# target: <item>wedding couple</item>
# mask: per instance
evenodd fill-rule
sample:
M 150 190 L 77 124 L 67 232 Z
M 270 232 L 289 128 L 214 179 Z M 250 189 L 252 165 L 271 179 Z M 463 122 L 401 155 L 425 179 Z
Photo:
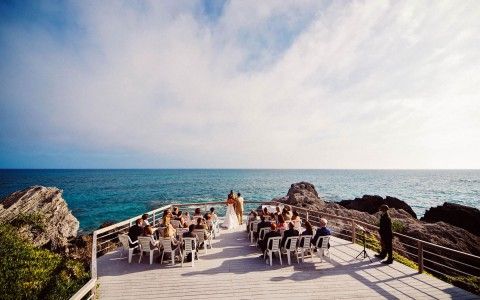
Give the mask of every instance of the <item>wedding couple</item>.
M 244 200 L 240 193 L 235 194 L 232 190 L 228 196 L 227 201 L 227 208 L 225 217 L 222 227 L 228 229 L 234 229 L 243 224 L 243 206 Z

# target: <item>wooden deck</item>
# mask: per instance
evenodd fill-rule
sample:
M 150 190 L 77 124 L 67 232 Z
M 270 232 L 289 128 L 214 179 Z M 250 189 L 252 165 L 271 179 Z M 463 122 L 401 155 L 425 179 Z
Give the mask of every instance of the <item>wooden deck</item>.
M 200 252 L 199 259 L 193 268 L 189 262 L 182 268 L 180 264 L 173 266 L 156 262 L 150 266 L 146 256 L 139 265 L 138 256 L 134 256 L 132 264 L 128 264 L 126 257 L 120 258 L 119 252 L 112 252 L 98 259 L 99 299 L 268 299 L 348 299 L 352 298 L 379 299 L 480 299 L 479 297 L 431 276 L 417 273 L 417 271 L 396 262 L 391 265 L 384 265 L 374 258 L 371 264 L 368 259 L 362 260 L 354 259 L 362 248 L 347 241 L 332 237 L 331 248 L 331 262 L 325 261 L 321 263 L 318 257 L 314 256 L 314 262 L 308 257 L 304 263 L 297 264 L 294 258 L 288 267 L 285 255 L 282 267 L 276 257 L 273 266 L 266 265 L 256 247 L 250 245 L 245 230 L 234 231 L 224 231 L 213 243 L 213 249 L 209 249 L 207 254 Z M 374 253 L 368 251 L 372 257 Z

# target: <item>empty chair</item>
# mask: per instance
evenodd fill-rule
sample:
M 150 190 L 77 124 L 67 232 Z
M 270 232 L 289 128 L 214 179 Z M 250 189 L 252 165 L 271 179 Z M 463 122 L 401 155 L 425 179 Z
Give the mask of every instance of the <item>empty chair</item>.
M 328 257 L 330 261 L 330 253 L 328 248 L 330 236 L 322 236 L 320 237 L 319 237 L 315 246 L 315 247 L 317 250 L 317 254 L 319 257 L 321 262 L 323 261 L 323 257 L 326 256 L 328 256 Z M 326 252 L 328 254 L 326 255 L 325 254 Z
M 131 263 L 132 258 L 134 250 L 138 248 L 138 241 L 132 242 L 130 238 L 127 234 L 119 234 L 118 236 L 119 240 L 123 247 L 123 248 L 121 252 L 121 257 L 123 257 L 124 250 L 128 252 L 128 262 Z M 135 246 L 134 247 L 130 247 L 130 244 L 135 244 Z
M 252 244 L 255 240 L 255 233 L 256 233 L 258 229 L 258 225 L 260 222 L 259 220 L 255 220 L 250 223 L 250 227 L 249 236 Z
M 165 253 L 170 253 L 172 265 L 175 265 L 175 255 L 179 247 L 172 248 L 172 240 L 169 238 L 161 238 L 160 241 L 163 248 L 163 251 L 161 257 L 161 264 L 163 264 L 163 261 Z
M 183 240 L 183 248 L 181 252 L 182 260 L 182 267 L 183 267 L 185 256 L 186 258 L 189 253 L 192 255 L 192 268 L 194 265 L 195 256 L 196 248 L 196 238 L 184 237 Z
M 150 254 L 150 264 L 154 263 L 153 262 L 153 255 L 156 249 L 158 251 L 160 250 L 155 246 L 156 247 L 151 247 L 151 237 L 142 237 L 142 236 L 138 238 L 138 241 L 140 245 L 140 252 L 139 263 L 141 262 L 143 255 L 144 251 L 145 252 Z
M 313 237 L 312 235 L 302 235 L 304 236 L 300 236 L 299 248 L 301 252 L 302 258 L 302 262 L 305 262 L 304 258 L 305 256 L 305 252 L 308 252 L 311 256 L 313 262 L 313 259 L 311 241 Z
M 286 252 L 287 257 L 288 265 L 291 265 L 291 260 L 290 256 L 292 252 L 295 256 L 297 260 L 297 264 L 299 263 L 298 250 L 297 241 L 298 243 L 298 237 L 296 236 L 292 236 L 294 237 L 288 237 L 285 242 L 285 247 L 284 249 Z
M 278 253 L 280 264 L 283 265 L 282 260 L 280 248 L 281 239 L 283 239 L 280 237 L 272 237 L 268 239 L 267 244 L 267 248 L 264 254 L 264 260 L 267 253 L 269 257 L 270 266 L 272 266 L 272 257 L 274 253 Z

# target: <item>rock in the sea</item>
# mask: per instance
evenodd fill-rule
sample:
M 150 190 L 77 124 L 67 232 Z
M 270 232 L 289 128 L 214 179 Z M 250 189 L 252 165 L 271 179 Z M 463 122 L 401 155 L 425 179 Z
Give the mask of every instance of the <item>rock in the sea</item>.
M 79 221 L 72 214 L 62 196 L 62 191 L 57 188 L 38 186 L 32 186 L 32 187 L 19 191 L 13 193 L 2 200 L 0 204 L 0 222 L 9 223 L 19 228 L 20 234 L 31 240 L 35 245 L 45 247 L 54 250 L 65 250 L 68 244 L 68 239 L 76 236 L 79 228 Z
M 445 202 L 443 205 L 431 208 L 427 210 L 421 220 L 429 223 L 433 223 L 441 221 L 464 229 L 480 237 L 480 210 L 476 208 L 461 205 L 453 203 Z
M 417 218 L 416 214 L 410 206 L 405 202 L 399 199 L 393 197 L 387 196 L 384 200 L 381 196 L 375 195 L 365 195 L 361 198 L 356 198 L 353 200 L 343 200 L 337 203 L 346 208 L 366 212 L 372 214 L 378 212 L 380 206 L 384 204 L 388 205 L 391 208 L 402 209 L 411 215 L 412 217 Z
M 295 206 L 302 207 L 310 209 L 320 209 L 325 206 L 325 201 L 319 197 L 317 192 L 313 184 L 306 182 L 301 182 L 292 184 L 286 196 L 278 200 L 284 203 Z

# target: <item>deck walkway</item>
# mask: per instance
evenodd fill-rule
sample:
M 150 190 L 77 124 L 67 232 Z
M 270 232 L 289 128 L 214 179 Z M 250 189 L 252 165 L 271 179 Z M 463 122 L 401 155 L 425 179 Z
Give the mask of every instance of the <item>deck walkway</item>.
M 214 240 L 213 249 L 209 249 L 208 254 L 201 253 L 193 268 L 189 263 L 182 268 L 179 263 L 174 266 L 156 263 L 150 266 L 147 257 L 138 265 L 138 256 L 134 256 L 133 262 L 129 265 L 125 257 L 120 259 L 119 252 L 112 252 L 98 259 L 99 293 L 100 299 L 265 299 L 344 299 L 357 298 L 374 299 L 480 299 L 479 297 L 431 276 L 418 273 L 414 270 L 396 262 L 391 265 L 384 265 L 374 258 L 372 264 L 367 259 L 363 261 L 354 259 L 362 248 L 342 239 L 332 238 L 331 246 L 331 262 L 325 261 L 321 263 L 318 257 L 314 256 L 314 262 L 309 258 L 303 263 L 297 264 L 294 258 L 291 266 L 286 265 L 286 256 L 282 267 L 275 258 L 272 268 L 260 258 L 260 252 L 250 244 L 244 230 L 236 231 L 223 231 L 220 237 Z

